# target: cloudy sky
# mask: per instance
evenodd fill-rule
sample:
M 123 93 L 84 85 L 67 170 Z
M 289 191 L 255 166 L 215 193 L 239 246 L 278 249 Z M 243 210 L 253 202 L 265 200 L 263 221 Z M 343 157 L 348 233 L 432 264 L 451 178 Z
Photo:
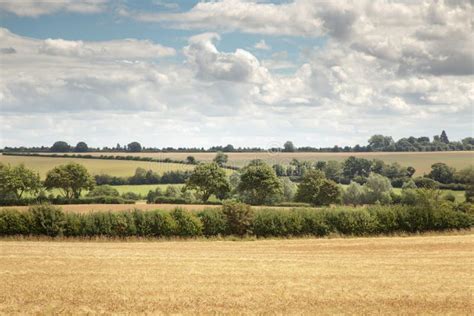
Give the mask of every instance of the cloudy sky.
M 78 0 L 46 1 L 32 0 L 10 1 L 0 0 L 0 146 L 49 145 L 56 140 L 64 140 L 73 144 L 82 140 L 93 146 L 122 144 L 136 140 L 147 146 L 203 146 L 233 144 L 237 146 L 277 146 L 289 139 L 299 146 L 323 146 L 365 144 L 370 134 L 381 133 L 399 138 L 409 136 L 432 136 L 445 129 L 452 140 L 473 135 L 474 67 L 474 46 L 472 2 L 468 0 L 422 1 L 320 1 L 316 0 L 270 1 L 225 0 L 219 1 L 172 1 L 162 0 L 138 1 Z

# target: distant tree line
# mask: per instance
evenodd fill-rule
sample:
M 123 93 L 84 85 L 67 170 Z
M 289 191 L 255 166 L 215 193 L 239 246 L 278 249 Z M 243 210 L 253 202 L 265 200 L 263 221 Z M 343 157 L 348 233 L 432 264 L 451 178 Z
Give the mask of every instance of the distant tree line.
M 94 177 L 97 185 L 132 185 L 155 184 L 174 184 L 185 183 L 192 173 L 191 171 L 169 171 L 165 172 L 161 175 L 157 173 L 152 170 L 147 170 L 143 168 L 137 168 L 134 175 L 129 177 L 121 177 L 113 176 L 105 174 L 95 175 Z
M 336 145 L 332 147 L 313 147 L 309 146 L 297 147 L 290 141 L 285 142 L 282 147 L 265 148 L 255 147 L 235 147 L 230 144 L 223 146 L 213 146 L 206 149 L 203 147 L 192 147 L 188 148 L 182 147 L 165 147 L 161 148 L 153 147 L 146 147 L 135 141 L 125 145 L 116 144 L 116 146 L 98 148 L 90 147 L 82 141 L 73 146 L 64 141 L 57 141 L 50 147 L 45 146 L 37 147 L 6 147 L 1 151 L 6 152 L 55 152 L 60 153 L 75 152 L 79 153 L 90 152 L 263 152 L 267 151 L 280 152 L 391 152 L 444 151 L 468 151 L 474 149 L 474 137 L 467 137 L 459 141 L 450 141 L 444 129 L 440 135 L 434 135 L 431 140 L 428 136 L 402 138 L 396 141 L 390 136 L 386 136 L 378 134 L 369 138 L 367 145 L 343 146 Z

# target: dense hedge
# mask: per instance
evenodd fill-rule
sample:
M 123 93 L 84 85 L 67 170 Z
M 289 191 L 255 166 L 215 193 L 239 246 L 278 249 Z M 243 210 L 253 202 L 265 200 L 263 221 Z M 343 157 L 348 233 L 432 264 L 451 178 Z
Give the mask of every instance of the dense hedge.
M 133 204 L 136 202 L 132 199 L 128 199 L 118 196 L 95 196 L 93 197 L 84 197 L 72 199 L 67 199 L 63 197 L 58 197 L 50 199 L 46 197 L 38 198 L 7 199 L 0 199 L 0 206 L 25 206 L 32 205 L 40 203 L 49 203 L 57 205 L 60 204 Z
M 151 211 L 134 210 L 117 212 L 65 213 L 58 207 L 47 205 L 34 206 L 23 212 L 11 209 L 0 209 L 0 235 L 33 235 L 83 237 L 101 236 L 120 237 L 134 236 L 147 237 L 184 237 L 240 235 L 253 235 L 259 237 L 276 236 L 280 237 L 299 236 L 326 236 L 333 233 L 344 235 L 362 236 L 367 235 L 467 229 L 471 228 L 474 222 L 471 212 L 455 211 L 449 203 L 441 204 L 435 209 L 416 206 L 375 206 L 366 208 L 286 209 L 266 209 L 254 210 L 245 204 L 229 203 L 220 208 L 206 209 L 199 212 L 188 211 L 178 208 L 170 212 L 157 210 Z

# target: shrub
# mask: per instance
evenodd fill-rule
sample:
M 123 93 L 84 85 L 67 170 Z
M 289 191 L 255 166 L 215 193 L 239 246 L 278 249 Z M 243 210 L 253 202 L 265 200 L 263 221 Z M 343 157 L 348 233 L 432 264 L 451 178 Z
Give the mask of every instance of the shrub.
M 190 212 L 185 210 L 181 208 L 175 208 L 171 213 L 171 215 L 176 222 L 176 226 L 175 233 L 177 236 L 188 237 L 194 237 L 198 236 L 202 234 L 202 224 L 196 216 Z
M 286 210 L 280 210 L 264 209 L 256 212 L 253 221 L 253 233 L 258 236 L 292 236 L 300 234 L 303 226 L 303 221 L 300 213 Z
M 251 207 L 247 204 L 230 201 L 223 203 L 222 209 L 227 221 L 227 233 L 241 236 L 247 234 L 251 232 L 252 221 L 254 216 L 254 213 Z
M 114 188 L 108 185 L 103 185 L 99 186 L 94 187 L 94 189 L 87 194 L 88 197 L 107 196 L 112 196 L 117 197 L 119 196 L 119 192 Z
M 223 212 L 222 208 L 209 208 L 211 209 L 206 209 L 198 213 L 198 217 L 199 217 L 203 225 L 203 234 L 206 236 L 210 236 L 223 235 L 227 230 L 227 224 L 226 217 Z
M 44 235 L 54 237 L 62 234 L 64 228 L 65 222 L 65 214 L 60 208 L 49 205 L 38 205 L 29 208 L 28 212 L 31 214 L 33 226 L 33 233 L 39 235 Z
M 16 210 L 12 209 L 4 209 L 0 211 L 0 235 L 27 235 L 31 234 L 32 223 L 30 213 L 20 212 Z
M 167 237 L 171 236 L 175 234 L 177 224 L 176 222 L 169 212 L 167 212 L 156 210 L 158 211 L 154 211 L 146 212 L 146 216 L 149 222 L 151 234 L 157 237 Z
M 301 234 L 306 235 L 313 235 L 321 237 L 327 235 L 331 232 L 331 228 L 327 222 L 327 216 L 326 212 L 322 210 L 306 209 L 300 209 L 295 211 L 300 214 L 301 218 L 302 216 L 302 221 Z

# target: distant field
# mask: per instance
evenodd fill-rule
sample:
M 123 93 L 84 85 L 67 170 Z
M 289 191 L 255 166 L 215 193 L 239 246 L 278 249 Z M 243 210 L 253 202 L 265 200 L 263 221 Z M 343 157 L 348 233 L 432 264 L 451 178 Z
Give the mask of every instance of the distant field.
M 169 186 L 174 186 L 178 188 L 182 188 L 183 184 L 153 184 L 147 185 L 149 184 L 145 185 L 123 185 L 111 186 L 114 188 L 121 194 L 127 192 L 132 192 L 137 194 L 146 195 L 150 190 L 154 190 L 158 187 L 162 189 L 164 191 Z
M 146 242 L 14 241 L 0 240 L 0 314 L 222 314 L 289 314 L 326 315 L 342 314 L 375 315 L 472 315 L 473 308 L 472 293 L 472 264 L 474 260 L 474 235 L 370 238 L 306 239 L 242 241 L 172 241 Z
M 399 152 L 391 153 L 387 152 L 365 153 L 286 153 L 280 152 L 272 153 L 268 152 L 252 153 L 226 153 L 229 157 L 229 165 L 238 166 L 243 166 L 253 159 L 262 159 L 271 164 L 279 163 L 282 164 L 289 164 L 293 158 L 301 160 L 315 161 L 322 160 L 329 160 L 344 161 L 348 156 L 353 156 L 371 159 L 381 159 L 388 163 L 397 162 L 404 166 L 413 166 L 416 170 L 416 175 L 423 175 L 423 173 L 429 173 L 432 164 L 439 162 L 443 162 L 455 168 L 460 169 L 474 164 L 474 151 L 455 151 L 453 152 Z M 184 160 L 188 156 L 193 156 L 200 161 L 211 161 L 214 157 L 216 153 L 112 153 L 115 155 L 133 155 L 151 157 L 164 159 L 168 158 L 180 160 Z M 101 155 L 105 153 L 89 153 L 95 155 Z
M 70 162 L 75 162 L 84 165 L 92 175 L 101 174 L 107 174 L 115 176 L 132 176 L 137 168 L 140 167 L 148 170 L 149 169 L 161 174 L 168 171 L 185 170 L 193 170 L 194 166 L 190 165 L 170 163 L 158 163 L 135 161 L 111 160 L 88 159 L 78 158 L 62 158 L 40 157 L 14 156 L 8 156 L 0 155 L 0 162 L 7 164 L 16 165 L 23 163 L 29 168 L 33 169 L 39 172 L 42 178 L 44 178 L 47 172 L 56 166 Z

